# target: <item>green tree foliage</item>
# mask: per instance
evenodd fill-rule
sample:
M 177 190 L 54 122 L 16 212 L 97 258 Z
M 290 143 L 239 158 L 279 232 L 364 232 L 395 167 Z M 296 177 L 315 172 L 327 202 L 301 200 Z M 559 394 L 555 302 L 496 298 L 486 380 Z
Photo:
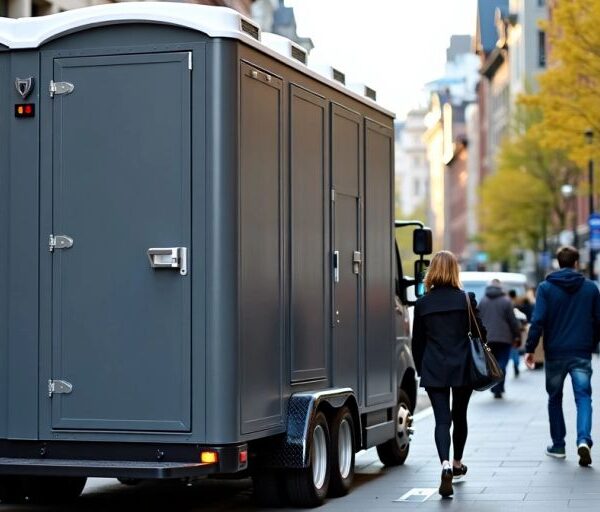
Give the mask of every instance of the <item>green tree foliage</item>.
M 481 188 L 480 216 L 482 225 L 481 240 L 484 249 L 494 261 L 511 261 L 516 251 L 525 249 L 538 250 L 545 235 L 559 232 L 566 227 L 568 206 L 560 191 L 564 184 L 576 185 L 580 172 L 577 166 L 567 158 L 563 150 L 551 149 L 541 143 L 539 132 L 542 118 L 540 109 L 530 105 L 517 105 L 511 132 L 504 140 L 499 149 L 496 172 L 485 180 Z

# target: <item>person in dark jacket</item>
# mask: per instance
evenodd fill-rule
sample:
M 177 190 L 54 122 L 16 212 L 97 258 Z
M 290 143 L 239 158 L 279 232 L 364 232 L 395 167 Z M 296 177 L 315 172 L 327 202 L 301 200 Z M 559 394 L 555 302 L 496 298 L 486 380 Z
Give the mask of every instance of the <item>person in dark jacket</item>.
M 558 458 L 564 458 L 566 429 L 562 407 L 563 386 L 567 373 L 571 378 L 577 410 L 577 447 L 580 466 L 591 465 L 592 429 L 591 381 L 592 370 L 591 355 L 598 343 L 600 323 L 600 293 L 596 285 L 578 272 L 579 252 L 574 247 L 566 246 L 558 250 L 556 256 L 561 270 L 551 273 L 538 288 L 535 307 L 526 345 L 526 363 L 529 368 L 535 368 L 534 352 L 542 334 L 544 338 L 546 389 L 549 397 L 548 408 L 552 445 L 547 447 L 546 454 Z
M 505 293 L 499 280 L 494 279 L 486 289 L 485 295 L 482 299 L 479 306 L 482 320 L 487 330 L 488 344 L 499 365 L 504 373 L 506 373 L 512 347 L 520 344 L 521 327 L 515 316 L 512 301 Z M 491 388 L 495 398 L 501 398 L 505 390 L 505 379 Z
M 466 475 L 467 467 L 461 463 L 468 432 L 467 421 L 467 408 L 473 389 L 471 374 L 471 358 L 468 334 L 472 328 L 474 333 L 478 327 L 484 337 L 485 329 L 478 315 L 474 293 L 467 294 L 460 288 L 458 259 L 450 252 L 441 250 L 433 257 L 425 279 L 427 293 L 416 302 L 414 314 L 412 348 L 416 369 L 421 378 L 420 385 L 425 388 L 429 396 L 435 416 L 435 441 L 442 468 L 442 474 L 439 492 L 444 498 L 453 494 L 452 480 Z M 467 299 L 471 302 L 478 326 L 470 326 Z M 453 461 L 450 465 L 450 429 L 452 422 L 454 426 L 452 435 Z M 452 395 L 452 409 L 450 405 L 450 395 Z

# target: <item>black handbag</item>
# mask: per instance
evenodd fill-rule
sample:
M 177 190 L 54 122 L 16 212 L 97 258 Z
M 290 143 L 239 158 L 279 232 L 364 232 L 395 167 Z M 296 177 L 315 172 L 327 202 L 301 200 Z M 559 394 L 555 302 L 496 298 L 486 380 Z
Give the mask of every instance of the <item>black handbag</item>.
M 469 296 L 465 294 L 467 303 L 469 324 L 468 336 L 469 340 L 471 356 L 471 380 L 473 388 L 478 391 L 484 391 L 492 387 L 499 382 L 503 380 L 504 374 L 491 350 L 483 338 L 473 310 Z M 479 336 L 472 335 L 472 319 L 474 322 Z

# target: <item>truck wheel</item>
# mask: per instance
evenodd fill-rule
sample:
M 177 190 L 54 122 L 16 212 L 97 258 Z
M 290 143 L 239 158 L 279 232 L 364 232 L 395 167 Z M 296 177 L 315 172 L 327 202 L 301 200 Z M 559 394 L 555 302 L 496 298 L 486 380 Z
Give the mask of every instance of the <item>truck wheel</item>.
M 404 390 L 399 390 L 398 403 L 396 410 L 396 436 L 388 441 L 377 446 L 377 451 L 380 461 L 387 466 L 392 466 L 403 465 L 408 456 L 410 445 L 410 437 L 412 433 L 412 405 L 408 396 Z
M 23 490 L 22 481 L 21 477 L 17 476 L 7 475 L 0 477 L 0 501 L 4 504 L 16 504 L 24 502 L 25 496 Z
M 281 507 L 287 504 L 287 496 L 285 492 L 285 481 L 280 470 L 280 474 L 274 471 L 264 471 L 259 474 L 254 474 L 252 478 L 254 490 L 254 499 L 257 505 L 265 507 Z
M 330 469 L 331 467 L 329 490 L 329 495 L 333 497 L 345 496 L 351 488 L 354 476 L 355 448 L 355 434 L 353 418 L 350 411 L 347 407 L 343 407 L 337 413 L 332 422 L 331 429 L 331 444 Z
M 289 499 L 292 505 L 298 507 L 315 507 L 321 505 L 328 492 L 330 476 L 329 454 L 330 450 L 330 436 L 326 416 L 320 411 L 313 417 L 309 430 L 310 448 L 309 463 L 308 468 L 296 469 L 288 472 L 286 480 Z
M 64 477 L 28 476 L 23 478 L 23 488 L 25 496 L 33 503 L 40 504 L 54 504 L 68 502 L 73 500 L 80 496 L 86 483 L 87 477 Z

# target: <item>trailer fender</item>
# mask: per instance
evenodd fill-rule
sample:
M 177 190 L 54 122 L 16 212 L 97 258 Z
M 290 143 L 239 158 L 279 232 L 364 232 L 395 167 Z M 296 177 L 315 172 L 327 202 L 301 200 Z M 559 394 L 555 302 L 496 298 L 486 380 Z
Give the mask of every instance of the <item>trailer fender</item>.
M 310 443 L 309 430 L 312 419 L 319 410 L 323 410 L 326 416 L 344 406 L 349 406 L 355 425 L 355 447 L 362 447 L 362 430 L 357 401 L 352 388 L 339 388 L 313 392 L 303 392 L 292 395 L 289 400 L 286 433 L 274 442 L 269 444 L 269 448 L 262 446 L 259 462 L 260 467 L 281 468 L 304 468 L 309 465 Z

